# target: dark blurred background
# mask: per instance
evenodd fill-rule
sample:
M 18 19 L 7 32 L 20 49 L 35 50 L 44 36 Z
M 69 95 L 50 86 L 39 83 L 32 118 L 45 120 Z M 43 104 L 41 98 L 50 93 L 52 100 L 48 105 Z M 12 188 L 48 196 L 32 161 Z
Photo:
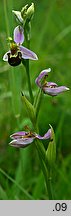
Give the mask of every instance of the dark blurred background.
M 29 0 L 27 2 L 24 0 L 19 1 L 7 0 L 0 0 L 0 199 L 29 199 L 25 193 L 26 191 L 33 196 L 33 199 L 47 199 L 46 194 L 46 189 L 43 176 L 40 165 L 37 153 L 34 144 L 29 147 L 25 149 L 19 150 L 9 146 L 8 144 L 10 141 L 10 134 L 11 134 L 19 130 L 23 130 L 25 125 L 29 125 L 31 128 L 31 123 L 27 116 L 24 106 L 21 101 L 21 96 L 20 94 L 21 90 L 25 92 L 25 94 L 29 99 L 28 93 L 28 89 L 25 68 L 21 65 L 15 68 L 10 67 L 7 62 L 3 62 L 2 58 L 5 52 L 9 49 L 7 41 L 8 31 L 12 38 L 14 28 L 18 25 L 12 13 L 12 9 L 16 10 L 20 10 L 26 4 L 32 2 Z M 38 90 L 37 86 L 35 84 L 35 80 L 41 70 L 51 67 L 52 71 L 49 75 L 48 80 L 55 82 L 59 85 L 64 85 L 71 88 L 71 1 L 61 0 L 41 0 L 37 1 L 33 1 L 35 4 L 35 13 L 32 21 L 31 34 L 31 45 L 30 49 L 34 51 L 38 55 L 39 59 L 38 61 L 30 61 L 30 73 L 33 92 L 34 96 L 35 96 Z M 40 134 L 44 134 L 48 129 L 50 123 L 53 127 L 55 132 L 57 149 L 57 161 L 55 169 L 53 175 L 53 187 L 54 199 L 71 199 L 71 166 L 70 168 L 71 160 L 71 93 L 70 91 L 59 95 L 59 96 L 53 98 L 49 96 L 44 96 L 42 102 L 40 111 L 38 119 Z M 44 142 L 45 148 L 46 148 L 48 143 Z M 6 15 L 6 8 L 7 10 L 7 18 Z M 24 41 L 24 47 L 26 44 Z

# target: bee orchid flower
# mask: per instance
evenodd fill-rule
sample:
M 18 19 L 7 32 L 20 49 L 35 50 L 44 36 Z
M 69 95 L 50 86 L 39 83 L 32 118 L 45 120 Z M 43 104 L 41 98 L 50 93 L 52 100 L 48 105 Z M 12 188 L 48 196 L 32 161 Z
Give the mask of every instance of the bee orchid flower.
M 17 26 L 14 30 L 14 42 L 11 37 L 10 39 L 9 37 L 10 45 L 10 50 L 4 54 L 6 55 L 3 56 L 3 60 L 8 62 L 11 66 L 16 66 L 20 64 L 22 59 L 27 59 L 38 60 L 38 58 L 36 54 L 32 51 L 23 46 L 22 45 L 23 41 L 24 43 L 24 31 L 22 27 L 21 26 Z
M 40 87 L 44 93 L 52 96 L 55 96 L 65 91 L 69 90 L 70 89 L 65 86 L 58 86 L 56 83 L 52 82 L 47 82 L 46 79 L 47 75 L 48 77 L 48 73 L 52 70 L 49 68 L 47 69 L 42 71 L 36 79 L 35 81 L 39 88 Z
M 14 147 L 23 148 L 27 147 L 28 145 L 32 143 L 35 139 L 44 140 L 51 138 L 51 129 L 49 129 L 44 136 L 41 136 L 38 134 L 30 131 L 30 132 L 21 131 L 13 134 L 9 137 L 13 140 L 9 143 L 9 144 Z

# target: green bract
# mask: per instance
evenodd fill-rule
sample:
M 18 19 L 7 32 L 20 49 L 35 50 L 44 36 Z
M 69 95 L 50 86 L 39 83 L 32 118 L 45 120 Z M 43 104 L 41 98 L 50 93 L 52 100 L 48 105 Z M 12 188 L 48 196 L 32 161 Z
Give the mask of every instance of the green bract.
M 35 108 L 34 107 L 24 95 L 22 92 L 22 99 L 24 103 L 24 105 L 28 114 L 28 115 L 30 119 L 33 124 L 34 125 L 36 121 Z
M 51 139 L 48 146 L 46 153 L 48 161 L 50 166 L 53 166 L 55 162 L 56 158 L 56 147 L 55 136 L 54 131 L 51 125 L 50 124 L 51 130 Z

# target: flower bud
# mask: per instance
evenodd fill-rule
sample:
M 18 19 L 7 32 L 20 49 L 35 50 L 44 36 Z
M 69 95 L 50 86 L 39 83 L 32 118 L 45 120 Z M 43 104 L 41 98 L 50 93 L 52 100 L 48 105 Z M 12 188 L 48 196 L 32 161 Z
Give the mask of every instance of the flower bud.
M 29 20 L 30 22 L 32 18 L 34 13 L 34 3 L 32 3 L 31 6 L 28 6 L 28 4 L 23 7 L 21 11 L 21 15 L 24 21 Z

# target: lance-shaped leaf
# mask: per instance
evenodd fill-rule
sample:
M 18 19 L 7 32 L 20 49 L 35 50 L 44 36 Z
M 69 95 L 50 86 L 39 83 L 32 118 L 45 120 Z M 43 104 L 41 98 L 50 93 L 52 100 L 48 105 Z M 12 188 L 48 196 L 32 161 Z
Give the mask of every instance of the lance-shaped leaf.
M 36 122 L 35 108 L 34 107 L 25 96 L 22 92 L 22 101 L 23 101 L 27 112 L 30 119 L 33 124 Z
M 48 146 L 46 153 L 49 164 L 51 167 L 54 165 L 56 158 L 56 147 L 55 136 L 54 131 L 51 125 L 50 124 L 51 130 L 51 139 Z

